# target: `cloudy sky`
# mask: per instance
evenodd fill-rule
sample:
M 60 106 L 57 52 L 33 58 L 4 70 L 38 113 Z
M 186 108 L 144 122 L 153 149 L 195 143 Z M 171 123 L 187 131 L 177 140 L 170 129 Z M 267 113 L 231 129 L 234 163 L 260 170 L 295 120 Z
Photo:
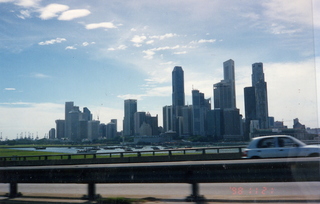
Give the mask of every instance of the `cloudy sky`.
M 94 119 L 99 119 L 103 123 L 107 123 L 114 118 L 118 119 L 118 128 L 122 131 L 123 108 L 125 99 L 138 99 L 138 111 L 146 111 L 159 116 L 159 125 L 162 125 L 162 107 L 171 104 L 171 72 L 174 66 L 183 66 L 185 78 L 186 103 L 191 104 L 191 90 L 196 89 L 204 93 L 206 98 L 213 98 L 212 86 L 223 78 L 222 62 L 232 58 L 235 62 L 237 106 L 244 115 L 243 87 L 251 86 L 251 65 L 256 62 L 264 62 L 265 78 L 268 84 L 269 115 L 291 127 L 293 118 L 299 118 L 301 123 L 309 127 L 318 127 L 318 121 L 316 72 L 319 67 L 320 0 L 240 0 L 165 0 L 159 1 L 141 0 L 123 1 L 111 0 L 107 1 L 63 0 L 0 0 L 0 87 L 1 91 L 0 104 L 0 131 L 3 138 L 15 139 L 21 132 L 42 137 L 55 125 L 55 119 L 64 119 L 64 102 L 73 101 L 81 109 L 86 106 L 92 111 Z

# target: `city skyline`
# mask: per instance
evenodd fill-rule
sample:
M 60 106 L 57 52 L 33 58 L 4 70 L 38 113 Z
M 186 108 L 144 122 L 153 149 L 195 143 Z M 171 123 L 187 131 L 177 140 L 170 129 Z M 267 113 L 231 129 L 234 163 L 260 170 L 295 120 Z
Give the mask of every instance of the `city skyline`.
M 123 118 L 123 101 L 127 99 L 137 99 L 138 103 L 137 111 L 148 111 L 152 115 L 159 115 L 159 122 L 162 127 L 162 107 L 171 104 L 171 73 L 174 66 L 183 66 L 185 85 L 185 104 L 192 104 L 192 90 L 197 89 L 207 97 L 213 98 L 212 85 L 218 83 L 223 77 L 222 63 L 228 59 L 233 59 L 235 63 L 236 106 L 244 117 L 244 87 L 251 86 L 251 64 L 262 61 L 264 68 L 265 80 L 268 84 L 269 115 L 291 127 L 293 119 L 297 118 L 308 127 L 318 127 L 316 73 L 316 65 L 319 61 L 319 15 L 320 1 L 273 1 L 263 2 L 249 1 L 229 3 L 221 0 L 196 2 L 190 1 L 178 2 L 164 1 L 151 3 L 147 1 L 125 3 L 116 1 L 101 2 L 71 1 L 55 1 L 49 2 L 38 0 L 0 0 L 1 22 L 0 62 L 1 76 L 0 84 L 2 93 L 0 101 L 0 113 L 5 116 L 0 119 L 0 130 L 3 138 L 15 139 L 17 134 L 28 132 L 42 136 L 55 126 L 55 120 L 64 118 L 64 102 L 73 100 L 80 107 L 89 107 L 94 118 L 106 123 L 114 118 L 121 122 Z M 122 125 L 118 124 L 118 130 L 122 130 Z

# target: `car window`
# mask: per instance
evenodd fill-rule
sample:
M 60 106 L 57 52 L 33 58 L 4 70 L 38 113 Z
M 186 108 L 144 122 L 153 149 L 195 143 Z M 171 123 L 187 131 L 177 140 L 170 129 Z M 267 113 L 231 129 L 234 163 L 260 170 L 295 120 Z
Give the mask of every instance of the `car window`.
M 278 137 L 278 141 L 279 147 L 293 147 L 298 145 L 292 140 L 292 139 L 284 137 L 280 137 L 279 139 Z
M 270 148 L 275 147 L 275 143 L 274 140 L 275 142 L 274 138 L 264 138 L 266 139 L 261 139 L 258 143 L 257 148 Z

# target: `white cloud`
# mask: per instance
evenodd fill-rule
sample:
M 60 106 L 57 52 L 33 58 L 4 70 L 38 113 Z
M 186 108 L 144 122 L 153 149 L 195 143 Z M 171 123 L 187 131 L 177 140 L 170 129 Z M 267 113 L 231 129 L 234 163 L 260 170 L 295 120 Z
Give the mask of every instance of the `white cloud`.
M 112 22 L 101 22 L 103 23 L 98 23 L 88 24 L 86 25 L 86 29 L 91 29 L 104 28 L 108 29 L 117 28 Z
M 44 20 L 50 19 L 58 16 L 58 14 L 65 11 L 69 9 L 69 6 L 60 4 L 49 4 L 49 5 L 43 8 L 39 9 L 40 13 L 40 18 Z
M 122 50 L 124 50 L 128 47 L 125 45 L 119 45 L 118 47 L 114 48 L 108 48 L 109 51 Z
M 145 36 L 141 36 L 135 35 L 131 40 L 131 42 L 133 42 L 137 44 L 141 43 L 148 38 Z
M 55 39 L 49 40 L 47 41 L 37 43 L 40 45 L 49 45 L 64 42 L 62 41 L 66 41 L 66 39 L 64 38 L 57 38 Z
M 72 46 L 68 46 L 64 49 L 67 50 L 73 50 L 78 49 L 76 47 Z
M 197 42 L 199 43 L 212 43 L 216 42 L 216 39 L 212 39 L 206 40 L 207 39 L 202 39 Z
M 97 44 L 94 42 L 90 42 L 92 43 L 87 42 L 83 42 L 82 45 L 83 46 L 85 47 L 90 45 Z
M 37 7 L 39 2 L 41 2 L 41 0 L 17 0 L 15 3 L 16 5 L 24 7 Z
M 31 75 L 31 77 L 36 78 L 49 78 L 50 76 L 40 73 L 35 73 Z
M 30 11 L 28 10 L 21 10 L 20 13 L 20 15 L 17 15 L 18 17 L 22 19 L 29 18 L 31 17 Z
M 17 89 L 13 88 L 6 88 L 3 90 L 8 91 L 15 91 Z
M 187 51 L 182 51 L 180 52 L 175 52 L 173 53 L 179 55 L 182 54 L 187 54 Z
M 141 51 L 145 54 L 144 58 L 148 59 L 152 59 L 154 54 L 155 54 L 155 52 L 151 50 L 144 50 L 146 51 Z
M 90 14 L 91 12 L 89 10 L 85 9 L 77 9 L 73 10 L 69 10 L 62 13 L 58 18 L 58 20 L 72 20 L 76 18 L 84 17 Z
M 146 95 L 144 94 L 125 94 L 123 95 L 119 95 L 116 97 L 126 100 L 127 99 L 131 99 L 142 100 L 142 96 L 143 97 Z
M 179 36 L 177 34 L 173 33 L 167 33 L 167 34 L 155 36 L 150 36 L 151 39 L 157 39 L 162 40 L 166 38 L 171 38 L 172 37 Z
M 153 44 L 154 42 L 154 40 L 150 40 L 145 43 L 147 44 Z

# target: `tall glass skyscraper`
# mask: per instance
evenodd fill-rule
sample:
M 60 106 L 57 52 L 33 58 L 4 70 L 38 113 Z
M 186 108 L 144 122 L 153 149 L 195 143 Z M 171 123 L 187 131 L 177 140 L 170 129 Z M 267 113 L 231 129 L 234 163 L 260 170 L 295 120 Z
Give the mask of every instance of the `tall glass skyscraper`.
M 214 108 L 215 112 L 212 112 L 214 119 L 214 121 L 222 121 L 214 125 L 220 124 L 214 128 L 219 129 L 221 130 L 216 130 L 214 134 L 220 133 L 213 136 L 217 138 L 222 138 L 226 140 L 242 140 L 241 116 L 238 109 L 236 107 L 235 81 L 234 63 L 235 62 L 231 59 L 224 62 L 223 65 L 224 75 L 224 79 L 217 83 L 213 85 L 214 89 Z
M 252 88 L 253 86 L 255 90 L 256 108 L 256 119 L 259 120 L 259 124 L 261 129 L 265 129 L 269 128 L 268 113 L 268 109 L 267 88 L 267 83 L 265 82 L 263 70 L 263 63 L 259 62 L 260 63 L 254 63 L 252 66 Z
M 178 130 L 177 123 L 175 122 L 178 117 L 181 116 L 182 116 L 182 108 L 185 104 L 184 82 L 184 72 L 181 66 L 175 66 L 172 72 L 172 114 L 173 130 L 176 131 Z
M 138 112 L 137 111 L 137 100 L 133 99 L 128 99 L 124 101 L 124 112 L 123 129 L 123 135 L 126 136 L 130 136 L 134 134 L 134 113 Z

